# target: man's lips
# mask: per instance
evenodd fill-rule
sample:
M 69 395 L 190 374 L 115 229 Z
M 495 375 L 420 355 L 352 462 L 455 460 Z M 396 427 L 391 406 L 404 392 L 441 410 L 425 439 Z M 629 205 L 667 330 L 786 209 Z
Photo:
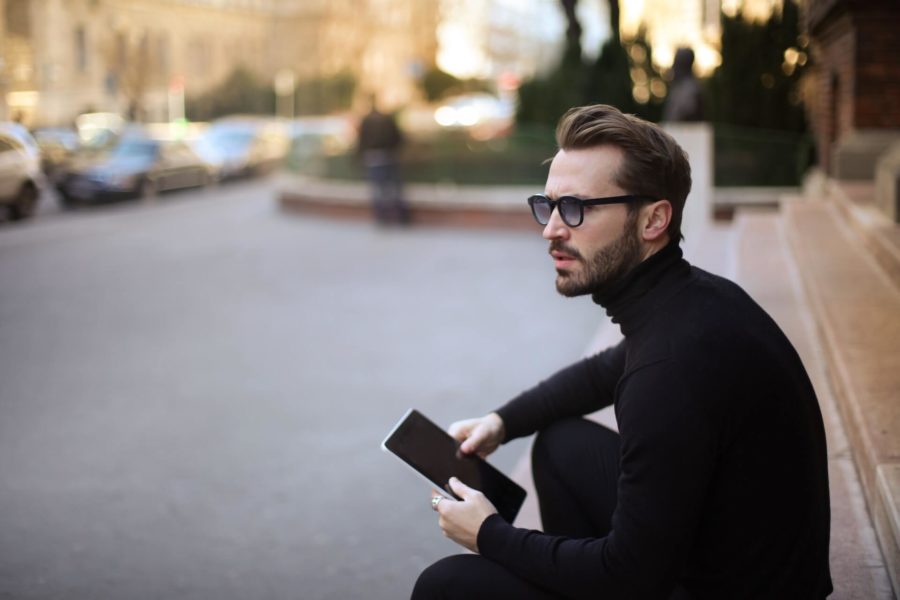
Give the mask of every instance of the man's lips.
M 558 269 L 565 268 L 571 265 L 580 258 L 576 254 L 557 249 L 551 249 L 549 253 L 552 257 L 554 261 L 554 266 Z

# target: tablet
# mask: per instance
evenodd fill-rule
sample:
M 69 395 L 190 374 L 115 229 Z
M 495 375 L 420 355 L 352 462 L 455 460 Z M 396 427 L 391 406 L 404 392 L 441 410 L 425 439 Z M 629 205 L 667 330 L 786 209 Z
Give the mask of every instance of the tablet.
M 382 448 L 396 456 L 429 482 L 445 497 L 459 500 L 457 496 L 450 491 L 449 480 L 453 475 L 470 487 L 483 492 L 509 524 L 513 522 L 526 496 L 525 490 L 501 472 L 478 456 L 461 454 L 458 449 L 460 444 L 445 431 L 414 409 L 409 409 L 382 443 Z

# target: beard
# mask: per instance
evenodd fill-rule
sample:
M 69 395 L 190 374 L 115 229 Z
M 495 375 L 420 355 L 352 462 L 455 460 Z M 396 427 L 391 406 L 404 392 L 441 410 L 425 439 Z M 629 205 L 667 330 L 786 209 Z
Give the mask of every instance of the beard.
M 621 280 L 633 268 L 641 262 L 642 249 L 635 228 L 637 213 L 633 219 L 630 215 L 626 222 L 621 235 L 606 246 L 595 251 L 592 255 L 585 257 L 573 247 L 566 246 L 557 239 L 550 244 L 550 251 L 558 250 L 570 255 L 583 265 L 581 272 L 557 270 L 556 289 L 562 296 L 571 297 L 589 294 L 601 295 Z

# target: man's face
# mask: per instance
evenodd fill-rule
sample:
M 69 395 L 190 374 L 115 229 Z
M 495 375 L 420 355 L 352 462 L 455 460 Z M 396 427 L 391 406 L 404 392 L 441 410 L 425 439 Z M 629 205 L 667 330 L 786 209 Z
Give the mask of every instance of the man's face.
M 543 231 L 543 237 L 550 241 L 550 251 L 557 273 L 556 285 L 558 292 L 568 297 L 603 292 L 620 279 L 643 259 L 643 250 L 638 234 L 637 213 L 629 217 L 627 205 L 622 204 L 584 207 L 584 219 L 581 225 L 573 228 L 565 224 L 555 209 Z M 589 149 L 560 150 L 552 161 L 545 190 L 547 196 L 554 199 L 564 195 L 587 199 L 628 194 L 612 180 L 623 158 L 622 151 L 612 146 L 598 146 Z

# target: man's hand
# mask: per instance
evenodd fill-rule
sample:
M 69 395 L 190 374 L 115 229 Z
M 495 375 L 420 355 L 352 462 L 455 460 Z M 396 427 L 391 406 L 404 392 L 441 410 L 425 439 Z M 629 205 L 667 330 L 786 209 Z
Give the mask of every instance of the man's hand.
M 449 434 L 458 441 L 462 442 L 460 449 L 463 454 L 475 453 L 483 459 L 493 452 L 500 445 L 505 435 L 505 427 L 501 418 L 497 413 L 491 413 L 483 417 L 455 422 L 449 428 Z
M 482 524 L 487 517 L 498 512 L 491 502 L 482 493 L 467 486 L 454 477 L 450 479 L 450 486 L 453 492 L 463 500 L 459 501 L 444 498 L 439 501 L 434 509 L 440 514 L 439 525 L 446 537 L 474 552 L 478 553 L 477 542 L 477 535 Z M 432 491 L 433 495 L 437 495 L 437 491 Z

